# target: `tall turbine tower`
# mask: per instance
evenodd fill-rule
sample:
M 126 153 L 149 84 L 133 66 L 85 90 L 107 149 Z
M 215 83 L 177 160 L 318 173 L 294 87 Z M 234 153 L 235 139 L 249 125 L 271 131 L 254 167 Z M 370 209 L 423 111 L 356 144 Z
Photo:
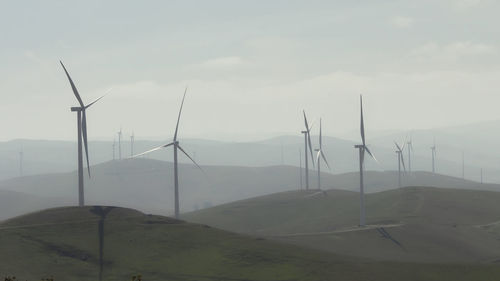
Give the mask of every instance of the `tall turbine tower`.
M 90 176 L 90 172 L 88 152 L 87 132 L 86 111 L 88 108 L 101 99 L 104 95 L 98 98 L 89 104 L 85 106 L 79 94 L 77 89 L 72 80 L 68 72 L 62 62 L 61 60 L 60 63 L 63 68 L 71 86 L 74 94 L 79 103 L 80 106 L 76 107 L 71 107 L 71 111 L 77 112 L 77 125 L 78 147 L 78 202 L 80 207 L 84 205 L 84 190 L 83 171 L 83 167 L 82 138 L 84 143 L 87 165 L 89 178 Z
M 309 177 L 308 158 L 308 151 L 310 152 L 311 158 L 312 163 L 314 168 L 314 163 L 312 149 L 310 134 L 311 127 L 309 127 L 306 115 L 304 110 L 303 109 L 303 113 L 305 125 L 306 130 L 300 132 L 305 135 L 304 136 L 305 144 L 305 186 L 307 191 L 309 188 Z
M 329 170 L 330 168 L 330 167 L 327 161 L 324 153 L 322 147 L 322 128 L 321 119 L 320 119 L 319 138 L 319 149 L 314 150 L 317 152 L 316 161 L 317 161 L 318 177 L 317 184 L 318 182 L 318 189 L 321 189 L 321 178 L 320 169 L 321 159 L 323 159 Z
M 373 154 L 370 151 L 366 145 L 365 136 L 364 124 L 363 115 L 363 109 L 362 96 L 360 96 L 360 106 L 361 114 L 360 129 L 362 144 L 354 146 L 359 150 L 359 157 L 360 179 L 360 221 L 359 226 L 364 228 L 365 224 L 365 213 L 364 192 L 363 172 L 364 166 L 364 155 L 365 151 L 376 161 L 377 161 Z
M 119 160 L 123 159 L 122 158 L 121 147 L 122 129 L 122 128 L 119 129 L 121 130 L 117 132 L 118 136 L 118 150 Z
M 300 190 L 304 189 L 303 188 L 302 170 L 302 152 L 300 148 L 299 149 L 299 173 L 300 177 L 299 175 L 300 181 Z
M 173 141 L 169 143 L 152 149 L 137 155 L 133 156 L 134 158 L 166 147 L 173 146 L 174 152 L 174 184 L 175 206 L 175 219 L 179 219 L 180 208 L 179 203 L 179 199 L 178 176 L 178 149 L 193 162 L 199 169 L 203 171 L 202 169 L 189 154 L 188 155 L 180 145 L 177 139 L 179 123 L 184 101 L 186 96 L 187 88 L 186 88 L 184 93 L 179 112 L 174 136 Z
M 434 139 L 433 146 L 431 147 L 432 161 L 432 172 L 435 173 L 435 160 L 436 152 L 436 148 L 435 137 Z
M 404 142 L 402 147 L 396 142 L 394 142 L 397 148 L 396 153 L 398 157 L 398 187 L 401 188 L 402 186 L 401 167 L 401 163 L 403 166 L 405 172 L 406 170 L 405 165 L 403 157 L 404 147 L 405 149 L 405 145 Z

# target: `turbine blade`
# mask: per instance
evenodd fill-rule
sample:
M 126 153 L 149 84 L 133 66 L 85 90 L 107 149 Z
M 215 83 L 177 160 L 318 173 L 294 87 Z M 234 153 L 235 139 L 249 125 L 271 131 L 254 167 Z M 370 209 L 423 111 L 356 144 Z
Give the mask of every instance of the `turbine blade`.
M 185 90 L 181 104 L 178 116 L 175 132 L 174 137 L 174 141 L 178 140 L 177 139 L 178 128 L 180 119 L 183 106 L 183 105 L 187 91 L 188 88 L 186 86 Z
M 321 154 L 322 157 L 324 161 L 329 169 L 330 170 L 331 170 L 330 166 L 327 160 L 325 155 L 324 154 L 322 150 L 320 150 Z
M 406 172 L 406 169 L 404 160 L 403 153 L 401 153 L 401 159 L 402 165 L 404 169 L 404 172 Z
M 310 135 L 309 131 L 307 134 L 308 138 L 308 143 L 311 156 L 311 159 L 315 159 L 314 158 L 312 150 L 312 144 L 310 136 Z M 315 167 L 315 165 L 314 161 L 312 161 L 313 163 L 313 167 Z
M 309 132 L 310 129 L 309 128 L 306 115 L 305 110 L 303 110 L 304 121 L 306 130 L 307 131 Z
M 82 132 L 84 145 L 86 157 L 88 171 L 89 179 L 90 177 L 90 168 L 89 161 L 88 148 L 87 131 L 86 114 L 85 110 L 86 109 L 82 110 Z
M 366 148 L 365 137 L 364 123 L 363 112 L 363 108 L 362 95 L 360 95 L 360 103 L 361 117 L 360 126 L 360 130 L 362 141 L 363 146 L 365 146 Z
M 149 150 L 142 153 L 131 156 L 129 159 L 136 158 L 140 156 L 142 156 L 149 153 L 159 150 L 163 148 L 165 148 L 174 144 L 173 142 L 166 144 Z
M 107 90 L 103 95 L 96 99 L 92 102 L 84 107 L 87 109 L 88 108 L 104 97 L 113 89 L 111 88 Z
M 184 151 L 184 149 L 179 145 L 177 145 L 177 148 L 181 150 L 181 152 L 183 152 L 197 167 L 204 173 L 205 173 L 204 171 L 188 153 Z
M 364 147 L 367 153 L 368 153 L 378 164 L 379 162 L 376 158 L 371 152 L 368 147 L 364 146 L 366 147 Z
M 320 117 L 320 121 L 319 136 L 319 147 L 321 151 L 322 148 L 322 124 L 321 119 Z
M 83 101 L 82 100 L 74 83 L 68 72 L 65 67 L 61 60 L 60 63 L 64 70 L 72 88 L 73 92 L 79 103 L 82 108 L 84 107 Z
M 400 151 L 401 153 L 402 150 L 398 143 L 395 141 L 394 142 L 394 143 L 396 146 L 399 152 Z

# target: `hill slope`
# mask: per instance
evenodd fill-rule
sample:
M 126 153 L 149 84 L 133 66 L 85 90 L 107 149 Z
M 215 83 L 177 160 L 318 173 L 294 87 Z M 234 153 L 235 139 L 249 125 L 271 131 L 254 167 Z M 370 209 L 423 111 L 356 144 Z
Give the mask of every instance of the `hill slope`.
M 85 192 L 87 204 L 106 205 L 113 205 L 138 209 L 144 212 L 167 215 L 173 213 L 173 163 L 147 159 L 133 159 L 135 160 L 112 161 L 91 167 L 92 178 L 85 177 Z M 297 168 L 289 166 L 275 166 L 255 168 L 250 167 L 204 166 L 205 174 L 192 165 L 182 164 L 180 168 L 180 194 L 181 212 L 191 211 L 243 199 L 285 191 L 299 189 L 299 172 Z M 54 197 L 62 198 L 63 204 L 72 204 L 77 199 L 77 180 L 76 173 L 52 174 L 17 178 L 0 182 L 0 190 L 7 190 L 21 192 L 41 198 Z M 500 190 L 500 185 L 481 184 L 460 179 L 424 172 L 417 172 L 404 177 L 403 183 L 412 185 L 493 190 Z M 366 171 L 365 184 L 366 192 L 374 192 L 396 188 L 397 182 L 397 172 L 374 172 Z M 322 187 L 358 191 L 359 177 L 357 173 L 333 175 L 328 173 L 322 173 Z M 310 170 L 311 187 L 316 187 L 316 173 Z M 42 208 L 61 206 L 61 204 L 42 205 Z M 0 203 L 0 213 L 5 211 Z M 25 212 L 34 210 L 27 208 Z
M 266 236 L 296 244 L 329 251 L 339 254 L 384 260 L 401 260 L 425 262 L 492 262 L 500 260 L 500 245 L 498 229 L 480 227 L 500 220 L 500 193 L 496 192 L 430 188 L 426 187 L 409 187 L 401 189 L 369 194 L 366 197 L 367 223 L 372 226 L 364 228 L 357 227 L 359 220 L 359 194 L 354 192 L 330 190 L 320 194 L 316 191 L 290 192 L 281 193 L 235 202 L 183 215 L 189 221 L 203 223 L 231 231 Z
M 200 225 L 186 223 L 163 217 L 146 215 L 130 209 L 99 207 L 61 208 L 48 210 L 9 220 L 0 226 L 0 246 L 2 250 L 0 257 L 0 274 L 18 274 L 19 279 L 38 280 L 43 277 L 53 276 L 57 280 L 99 280 L 100 264 L 102 264 L 102 280 L 126 280 L 139 272 L 146 280 L 389 280 L 491 280 L 500 274 L 498 266 L 474 265 L 467 267 L 460 265 L 438 265 L 403 263 L 374 262 L 344 258 L 326 253 L 230 233 Z M 99 236 L 99 224 L 103 210 L 110 210 L 103 220 L 103 235 Z M 103 237 L 102 260 L 99 251 L 99 237 Z

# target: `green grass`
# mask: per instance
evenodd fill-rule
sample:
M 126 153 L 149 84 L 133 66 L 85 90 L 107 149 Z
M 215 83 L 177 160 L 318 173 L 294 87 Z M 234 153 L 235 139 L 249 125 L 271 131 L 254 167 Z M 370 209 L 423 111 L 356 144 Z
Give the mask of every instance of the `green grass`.
M 211 225 L 225 230 L 267 237 L 315 249 L 326 250 L 337 254 L 388 261 L 437 262 L 492 262 L 500 259 L 500 228 L 485 229 L 477 226 L 500 220 L 500 193 L 496 192 L 432 188 L 426 187 L 409 187 L 401 189 L 370 194 L 366 195 L 367 224 L 383 227 L 388 236 L 383 234 L 376 227 L 358 231 L 342 231 L 357 228 L 359 221 L 359 193 L 329 189 L 325 195 L 308 196 L 318 191 L 297 191 L 280 193 L 236 202 L 186 214 L 182 217 L 189 221 Z M 290 235 L 309 233 L 312 235 Z
M 490 265 L 420 264 L 414 263 L 376 262 L 365 259 L 343 257 L 323 251 L 313 250 L 250 236 L 232 233 L 202 225 L 187 223 L 164 217 L 145 215 L 133 210 L 117 208 L 111 211 L 105 221 L 104 252 L 104 280 L 130 280 L 132 275 L 142 274 L 144 280 L 495 280 L 500 274 L 500 267 Z M 90 207 L 82 208 L 73 207 L 53 209 L 31 214 L 7 221 L 0 226 L 0 275 L 17 275 L 19 280 L 37 280 L 52 276 L 57 280 L 97 280 L 99 268 L 97 226 L 99 217 L 90 212 Z

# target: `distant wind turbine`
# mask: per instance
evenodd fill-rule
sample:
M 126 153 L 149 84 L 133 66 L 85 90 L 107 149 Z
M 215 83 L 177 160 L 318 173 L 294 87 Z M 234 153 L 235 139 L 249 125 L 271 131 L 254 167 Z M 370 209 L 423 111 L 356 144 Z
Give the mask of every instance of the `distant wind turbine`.
M 360 96 L 360 108 L 361 114 L 360 129 L 362 144 L 354 146 L 359 150 L 359 157 L 360 179 L 360 227 L 365 227 L 365 213 L 364 192 L 363 172 L 364 166 L 364 155 L 365 151 L 376 161 L 376 159 L 369 149 L 366 145 L 365 136 L 364 124 L 363 113 L 363 109 L 362 96 Z
M 405 173 L 406 171 L 406 169 L 403 157 L 404 147 L 405 149 L 405 144 L 404 142 L 402 147 L 396 142 L 394 142 L 396 146 L 397 149 L 396 152 L 398 156 L 398 187 L 402 188 L 401 173 L 401 165 L 403 166 Z
M 175 218 L 179 220 L 179 216 L 180 210 L 179 205 L 178 170 L 178 150 L 179 150 L 186 155 L 202 172 L 203 170 L 190 155 L 186 153 L 184 149 L 180 145 L 177 139 L 179 124 L 180 119 L 184 101 L 186 96 L 187 88 L 186 88 L 184 93 L 179 112 L 174 136 L 173 141 L 169 143 L 152 149 L 137 155 L 133 156 L 135 158 L 149 153 L 166 147 L 173 146 L 174 150 L 174 182 L 175 204 Z
M 115 154 L 116 142 L 116 138 L 114 138 L 112 146 L 113 154 L 113 160 L 114 160 L 116 159 Z
M 434 137 L 433 146 L 431 147 L 432 161 L 432 172 L 435 173 L 435 165 L 436 149 L 436 144 L 435 139 Z
M 408 171 L 411 175 L 412 170 L 411 165 L 411 154 L 413 151 L 413 145 L 412 138 L 410 135 L 410 138 L 408 142 L 407 141 L 408 155 Z
M 120 131 L 117 132 L 118 136 L 118 150 L 119 160 L 123 159 L 122 158 L 121 147 L 122 129 L 120 126 Z
M 303 110 L 304 121 L 306 130 L 300 132 L 305 135 L 304 136 L 305 140 L 305 186 L 307 191 L 309 188 L 309 177 L 308 158 L 308 151 L 310 152 L 311 160 L 314 168 L 314 164 L 311 140 L 310 136 L 310 132 L 311 128 L 308 123 L 305 111 Z
M 465 160 L 464 151 L 462 151 L 462 178 L 465 179 Z
M 90 176 L 90 169 L 88 153 L 87 128 L 86 114 L 86 110 L 106 95 L 107 93 L 100 97 L 95 100 L 87 105 L 84 104 L 73 81 L 61 60 L 60 63 L 63 68 L 71 86 L 74 94 L 79 103 L 80 106 L 76 107 L 71 107 L 71 111 L 77 112 L 78 144 L 78 198 L 79 206 L 84 206 L 84 193 L 83 170 L 83 163 L 82 142 L 82 138 L 84 143 L 87 165 L 89 178 Z
M 131 137 L 130 135 L 131 143 L 131 156 L 135 155 L 134 154 L 134 146 L 135 136 L 133 131 Z
M 319 138 L 319 149 L 316 149 L 317 153 L 316 159 L 317 163 L 318 181 L 318 189 L 321 189 L 321 176 L 320 171 L 321 163 L 321 159 L 323 159 L 329 170 L 330 168 L 329 164 L 328 162 L 323 151 L 322 146 L 322 128 L 321 119 L 320 119 Z

